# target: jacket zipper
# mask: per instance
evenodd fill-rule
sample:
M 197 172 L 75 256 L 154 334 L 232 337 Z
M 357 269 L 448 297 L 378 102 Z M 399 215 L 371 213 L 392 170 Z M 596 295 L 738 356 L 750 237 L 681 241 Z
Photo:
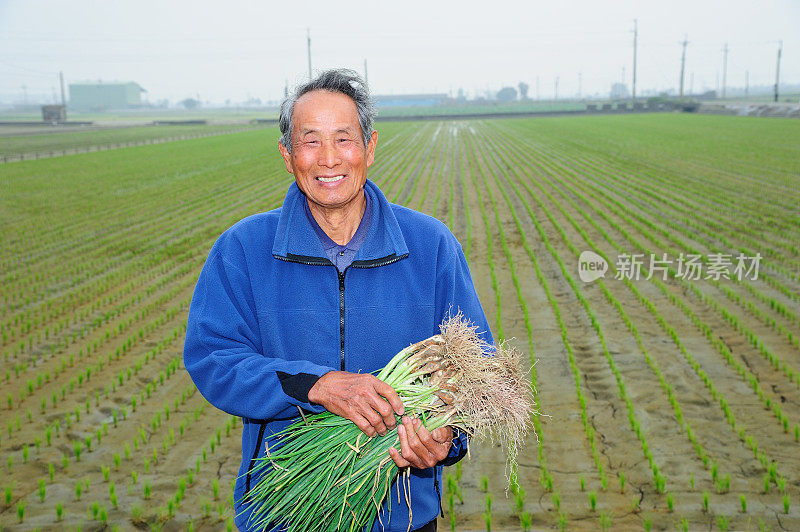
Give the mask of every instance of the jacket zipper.
M 445 516 L 443 511 L 442 500 L 439 483 L 438 466 L 434 466 L 434 487 L 437 494 L 440 510 L 441 517 L 444 518 Z
M 345 299 L 344 295 L 345 283 L 345 276 L 347 268 L 342 272 L 337 271 L 339 283 L 340 331 L 340 343 L 341 371 L 345 371 Z
M 253 454 L 251 458 L 246 476 L 245 489 L 243 495 L 243 500 L 246 500 L 250 490 L 251 475 L 250 471 L 253 469 L 254 463 L 258 456 L 266 426 L 266 422 L 261 422 Z

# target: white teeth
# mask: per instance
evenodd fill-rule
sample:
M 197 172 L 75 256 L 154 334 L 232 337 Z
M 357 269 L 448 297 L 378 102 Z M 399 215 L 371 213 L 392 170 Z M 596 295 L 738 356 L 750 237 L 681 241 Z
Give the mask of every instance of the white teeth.
M 335 182 L 343 178 L 345 176 L 341 175 L 337 175 L 339 176 L 327 177 L 317 177 L 317 181 L 318 180 L 326 183 Z

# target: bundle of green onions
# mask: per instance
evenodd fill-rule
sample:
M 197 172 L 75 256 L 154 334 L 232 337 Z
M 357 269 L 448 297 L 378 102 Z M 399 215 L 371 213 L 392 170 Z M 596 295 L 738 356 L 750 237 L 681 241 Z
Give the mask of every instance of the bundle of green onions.
M 397 427 L 384 436 L 368 438 L 352 421 L 328 412 L 303 417 L 278 434 L 278 442 L 250 471 L 251 475 L 264 474 L 249 494 L 247 503 L 252 510 L 250 526 L 263 529 L 280 524 L 290 530 L 316 531 L 359 530 L 372 524 L 399 471 L 388 452 L 389 447 L 400 448 Z M 516 455 L 530 426 L 531 405 L 529 384 L 520 367 L 518 353 L 504 345 L 492 348 L 479 337 L 475 328 L 458 314 L 445 320 L 440 327 L 441 333 L 403 349 L 376 375 L 396 390 L 405 405 L 405 415 L 418 417 L 429 431 L 448 424 L 480 440 L 500 441 L 507 451 L 509 471 L 514 472 Z

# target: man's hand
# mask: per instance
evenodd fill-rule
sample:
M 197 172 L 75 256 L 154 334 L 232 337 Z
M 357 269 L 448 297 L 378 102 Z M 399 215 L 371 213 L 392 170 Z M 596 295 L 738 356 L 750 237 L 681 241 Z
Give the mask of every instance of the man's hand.
M 397 428 L 400 440 L 401 452 L 399 452 L 393 447 L 389 449 L 390 455 L 399 468 L 410 466 L 419 469 L 432 467 L 448 456 L 452 444 L 453 434 L 452 428 L 448 426 L 441 427 L 431 432 L 427 430 L 418 418 L 402 417 L 402 424 Z
M 340 371 L 331 371 L 322 376 L 308 392 L 309 401 L 321 405 L 331 412 L 352 421 L 368 436 L 385 435 L 388 430 L 396 426 L 395 413 L 403 416 L 404 406 L 399 396 L 391 386 L 369 374 L 358 374 Z

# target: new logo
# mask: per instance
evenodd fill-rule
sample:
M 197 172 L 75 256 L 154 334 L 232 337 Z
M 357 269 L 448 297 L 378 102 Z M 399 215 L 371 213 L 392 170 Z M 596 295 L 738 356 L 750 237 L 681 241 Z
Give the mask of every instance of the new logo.
M 578 269 L 580 278 L 583 282 L 588 283 L 605 276 L 608 269 L 608 262 L 602 257 L 592 251 L 587 250 L 580 253 Z

